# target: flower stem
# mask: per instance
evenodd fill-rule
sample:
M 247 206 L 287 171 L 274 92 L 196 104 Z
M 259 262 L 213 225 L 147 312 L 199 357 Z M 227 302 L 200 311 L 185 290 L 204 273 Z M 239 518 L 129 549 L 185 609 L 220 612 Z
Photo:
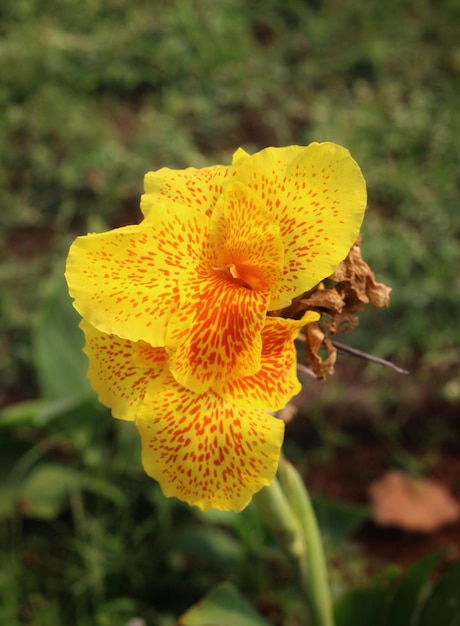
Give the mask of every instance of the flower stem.
M 279 472 L 280 480 L 289 501 L 300 523 L 302 535 L 305 546 L 305 553 L 300 566 L 300 575 L 303 587 L 309 598 L 315 626 L 333 626 L 332 604 L 328 579 L 327 566 L 320 533 L 316 518 L 307 489 L 301 477 L 293 465 L 282 458 Z
M 282 547 L 297 565 L 300 585 L 305 595 L 313 626 L 333 626 L 332 606 L 328 581 L 327 568 L 320 533 L 308 493 L 302 479 L 295 468 L 282 457 L 278 473 L 279 479 L 275 478 L 271 485 L 255 495 L 254 500 L 260 514 L 276 536 Z

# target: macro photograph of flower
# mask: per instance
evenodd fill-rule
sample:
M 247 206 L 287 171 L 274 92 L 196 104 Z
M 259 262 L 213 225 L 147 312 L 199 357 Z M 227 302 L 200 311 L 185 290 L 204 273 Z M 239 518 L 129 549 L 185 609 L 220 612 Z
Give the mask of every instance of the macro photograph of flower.
M 374 0 L 366 5 L 335 0 L 146 2 L 7 0 L 1 10 L 2 117 L 0 121 L 2 210 L 0 272 L 0 556 L 0 621 L 7 626 L 452 626 L 460 623 L 460 293 L 459 152 L 460 41 L 456 35 L 460 11 L 455 2 L 405 1 L 393 9 Z

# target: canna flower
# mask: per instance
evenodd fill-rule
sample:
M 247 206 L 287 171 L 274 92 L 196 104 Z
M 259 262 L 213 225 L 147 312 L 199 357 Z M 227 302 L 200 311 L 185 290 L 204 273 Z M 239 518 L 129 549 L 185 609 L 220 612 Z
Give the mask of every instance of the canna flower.
M 144 217 L 140 224 L 77 238 L 69 252 L 66 275 L 75 308 L 96 330 L 132 341 L 144 341 L 155 347 L 163 347 L 168 355 L 168 369 L 178 383 L 197 393 L 205 392 L 224 382 L 253 375 L 261 369 L 262 334 L 267 312 L 278 310 L 331 274 L 347 254 L 357 237 L 366 206 L 366 190 L 361 171 L 346 149 L 331 143 L 315 143 L 305 147 L 267 148 L 251 156 L 240 149 L 235 153 L 232 165 L 175 171 L 165 168 L 146 175 L 141 207 Z
M 202 393 L 196 393 L 179 384 L 168 369 L 168 355 L 164 348 L 151 346 L 143 341 L 134 342 L 100 332 L 83 319 L 80 325 L 86 337 L 85 351 L 89 360 L 88 376 L 102 403 L 110 407 L 114 417 L 135 421 L 142 440 L 142 454 L 145 471 L 159 482 L 166 496 L 175 496 L 204 510 L 211 508 L 240 511 L 247 505 L 254 493 L 271 482 L 277 469 L 284 430 L 284 423 L 266 412 L 279 410 L 300 388 L 296 373 L 296 353 L 293 340 L 302 326 L 318 319 L 318 314 L 308 311 L 301 320 L 288 320 L 277 317 L 267 317 L 262 333 L 261 367 L 257 374 L 221 384 L 219 388 Z
M 89 366 L 89 378 L 102 403 L 110 407 L 115 418 L 134 420 L 141 436 L 143 463 L 146 472 L 159 482 L 166 496 L 175 496 L 204 510 L 214 508 L 242 510 L 254 493 L 272 480 L 277 466 L 283 435 L 283 423 L 266 412 L 279 410 L 299 389 L 293 340 L 301 327 L 319 318 L 309 311 L 299 320 L 284 319 L 276 313 L 332 273 L 347 254 L 358 235 L 366 204 L 365 184 L 360 169 L 346 149 L 330 143 L 314 144 L 307 147 L 268 148 L 251 156 L 240 149 L 235 153 L 232 165 L 174 171 L 166 168 L 146 174 L 141 206 L 143 218 L 140 224 L 76 238 L 69 252 L 66 275 L 75 308 L 81 314 Z

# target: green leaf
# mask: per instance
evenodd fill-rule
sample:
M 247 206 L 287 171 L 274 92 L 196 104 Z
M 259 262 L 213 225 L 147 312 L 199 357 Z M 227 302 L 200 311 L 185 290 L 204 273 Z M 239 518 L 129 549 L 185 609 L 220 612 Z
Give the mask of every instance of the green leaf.
M 460 561 L 457 561 L 437 583 L 425 603 L 418 620 L 415 626 L 460 626 Z
M 92 390 L 88 390 L 71 396 L 63 397 L 52 400 L 39 399 L 27 401 L 8 406 L 0 411 L 0 429 L 20 427 L 26 427 L 41 428 L 45 427 L 50 423 L 61 418 L 71 418 L 75 414 L 87 413 L 96 400 L 96 396 Z
M 56 464 L 43 463 L 36 466 L 23 481 L 18 493 L 18 505 L 21 512 L 24 516 L 48 520 L 54 519 L 61 511 L 67 502 L 70 489 L 79 481 L 78 473 L 69 468 Z
M 14 480 L 13 473 L 17 463 L 29 450 L 31 444 L 9 437 L 3 437 L 0 441 L 0 519 L 4 519 L 12 515 L 16 511 L 17 493 L 17 481 Z
M 328 541 L 332 543 L 336 542 L 358 529 L 365 521 L 369 519 L 369 508 L 364 506 L 360 506 L 321 496 L 316 495 L 311 498 L 316 517 L 321 530 L 324 541 Z
M 29 401 L 20 402 L 8 406 L 0 411 L 0 429 L 19 427 L 27 426 L 31 426 L 35 424 L 37 415 L 42 409 L 46 405 L 46 401 L 42 400 L 27 400 Z
M 241 544 L 222 530 L 211 526 L 203 527 L 193 527 L 191 526 L 186 528 L 177 535 L 174 541 L 174 549 L 190 557 L 201 560 L 219 567 L 230 565 L 240 562 L 244 556 L 242 552 Z
M 81 489 L 86 492 L 92 493 L 100 498 L 108 500 L 121 507 L 127 500 L 127 493 L 120 487 L 106 479 L 101 479 L 89 474 L 80 473 L 80 481 Z
M 377 583 L 372 587 L 365 589 L 354 589 L 340 598 L 335 607 L 336 626 L 404 626 L 460 626 L 460 562 L 451 567 L 447 574 L 441 578 L 424 604 L 422 605 L 425 587 L 430 574 L 441 561 L 443 553 L 436 553 L 422 559 L 413 565 L 395 583 L 388 579 L 387 584 Z
M 258 614 L 254 609 L 233 585 L 229 583 L 223 583 L 216 587 L 199 602 L 186 612 L 178 621 L 178 626 L 271 626 L 260 614 Z
M 80 318 L 72 306 L 63 274 L 59 276 L 52 285 L 49 297 L 38 324 L 34 335 L 35 361 L 41 387 L 42 395 L 47 399 L 56 399 L 80 394 L 91 389 L 86 377 L 87 367 L 87 359 L 82 351 L 84 344 L 84 337 L 78 326 Z
M 401 578 L 396 590 L 385 615 L 385 626 L 408 626 L 412 623 L 415 623 L 415 619 L 421 594 L 430 574 L 442 559 L 442 552 L 427 556 L 411 566 Z
M 97 611 L 95 623 L 99 626 L 107 626 L 117 624 L 130 624 L 137 622 L 129 619 L 136 614 L 137 606 L 135 598 L 122 597 L 118 597 L 106 601 L 98 605 L 96 611 Z M 143 620 L 139 620 L 139 624 L 144 624 Z
M 334 620 L 335 626 L 376 626 L 381 623 L 379 620 L 384 603 L 385 597 L 385 590 L 379 586 L 362 589 L 354 589 L 342 596 L 336 603 L 334 609 Z

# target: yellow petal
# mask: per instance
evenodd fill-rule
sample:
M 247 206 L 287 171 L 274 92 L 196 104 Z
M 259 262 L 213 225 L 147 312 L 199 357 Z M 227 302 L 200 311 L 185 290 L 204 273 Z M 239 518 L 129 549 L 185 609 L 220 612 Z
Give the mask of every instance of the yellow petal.
M 360 169 L 347 150 L 340 146 L 330 143 L 313 143 L 306 147 L 267 148 L 249 157 L 237 152 L 235 160 L 236 180 L 250 187 L 264 202 L 267 208 L 279 223 L 285 252 L 285 265 L 283 277 L 279 284 L 278 294 L 269 307 L 274 310 L 291 298 L 311 288 L 333 272 L 338 263 L 342 261 L 357 238 L 366 207 L 366 186 Z
M 215 251 L 215 265 L 225 270 L 230 269 L 231 274 L 249 288 L 257 290 L 269 290 L 273 294 L 283 274 L 284 264 L 284 250 L 280 234 L 280 227 L 258 196 L 249 188 L 235 182 L 230 182 L 226 187 L 212 214 L 210 222 L 210 238 Z
M 262 346 L 260 334 L 264 324 L 269 293 L 249 289 L 241 285 L 239 281 L 203 266 L 184 274 L 179 282 L 180 306 L 171 317 L 167 329 L 166 348 L 170 356 L 169 366 L 174 376 L 179 383 L 199 394 L 227 380 L 249 375 L 259 370 Z
M 111 409 L 113 417 L 126 420 L 134 420 L 138 408 L 144 397 L 146 391 L 149 387 L 152 392 L 160 388 L 167 358 L 164 348 L 154 348 L 143 342 L 134 342 L 101 332 L 82 319 L 80 326 L 85 335 L 86 343 L 84 350 L 89 360 L 88 377 L 92 386 L 98 394 L 100 402 Z
M 142 224 L 113 230 L 109 232 L 78 237 L 72 245 L 67 260 L 66 277 L 75 308 L 88 322 L 103 332 L 136 341 L 143 340 L 154 346 L 164 346 L 166 324 L 178 301 L 177 281 L 182 272 L 203 255 L 207 244 L 207 218 L 202 214 L 185 207 L 173 207 L 162 204 L 157 206 Z
M 198 395 L 180 386 L 171 378 L 159 395 L 147 394 L 135 421 L 142 440 L 142 455 L 144 468 L 147 474 L 159 482 L 166 497 L 176 497 L 205 511 L 214 508 L 224 510 L 241 511 L 249 502 L 255 493 L 270 483 L 276 472 L 283 438 L 284 426 L 282 422 L 262 411 L 238 408 L 220 398 L 212 392 Z
M 250 154 L 240 147 L 234 152 L 232 160 L 232 166 L 237 166 L 241 164 L 246 158 L 250 157 Z
M 277 411 L 284 407 L 291 398 L 299 392 L 301 388 L 297 375 L 297 356 L 295 346 L 293 341 L 302 327 L 319 319 L 320 315 L 315 312 L 307 311 L 301 320 L 286 319 L 277 317 L 267 317 L 262 334 L 262 345 L 261 366 L 259 371 L 253 375 L 224 383 L 222 387 L 216 390 L 218 394 L 226 400 L 240 406 Z
M 164 168 L 154 172 L 148 172 L 144 178 L 144 186 L 145 192 L 141 198 L 141 210 L 146 217 L 155 205 L 165 198 L 185 207 L 190 207 L 204 213 L 209 216 L 216 202 L 222 193 L 223 187 L 233 175 L 233 170 L 231 166 L 216 165 L 199 169 L 191 167 L 183 170 L 176 170 Z

